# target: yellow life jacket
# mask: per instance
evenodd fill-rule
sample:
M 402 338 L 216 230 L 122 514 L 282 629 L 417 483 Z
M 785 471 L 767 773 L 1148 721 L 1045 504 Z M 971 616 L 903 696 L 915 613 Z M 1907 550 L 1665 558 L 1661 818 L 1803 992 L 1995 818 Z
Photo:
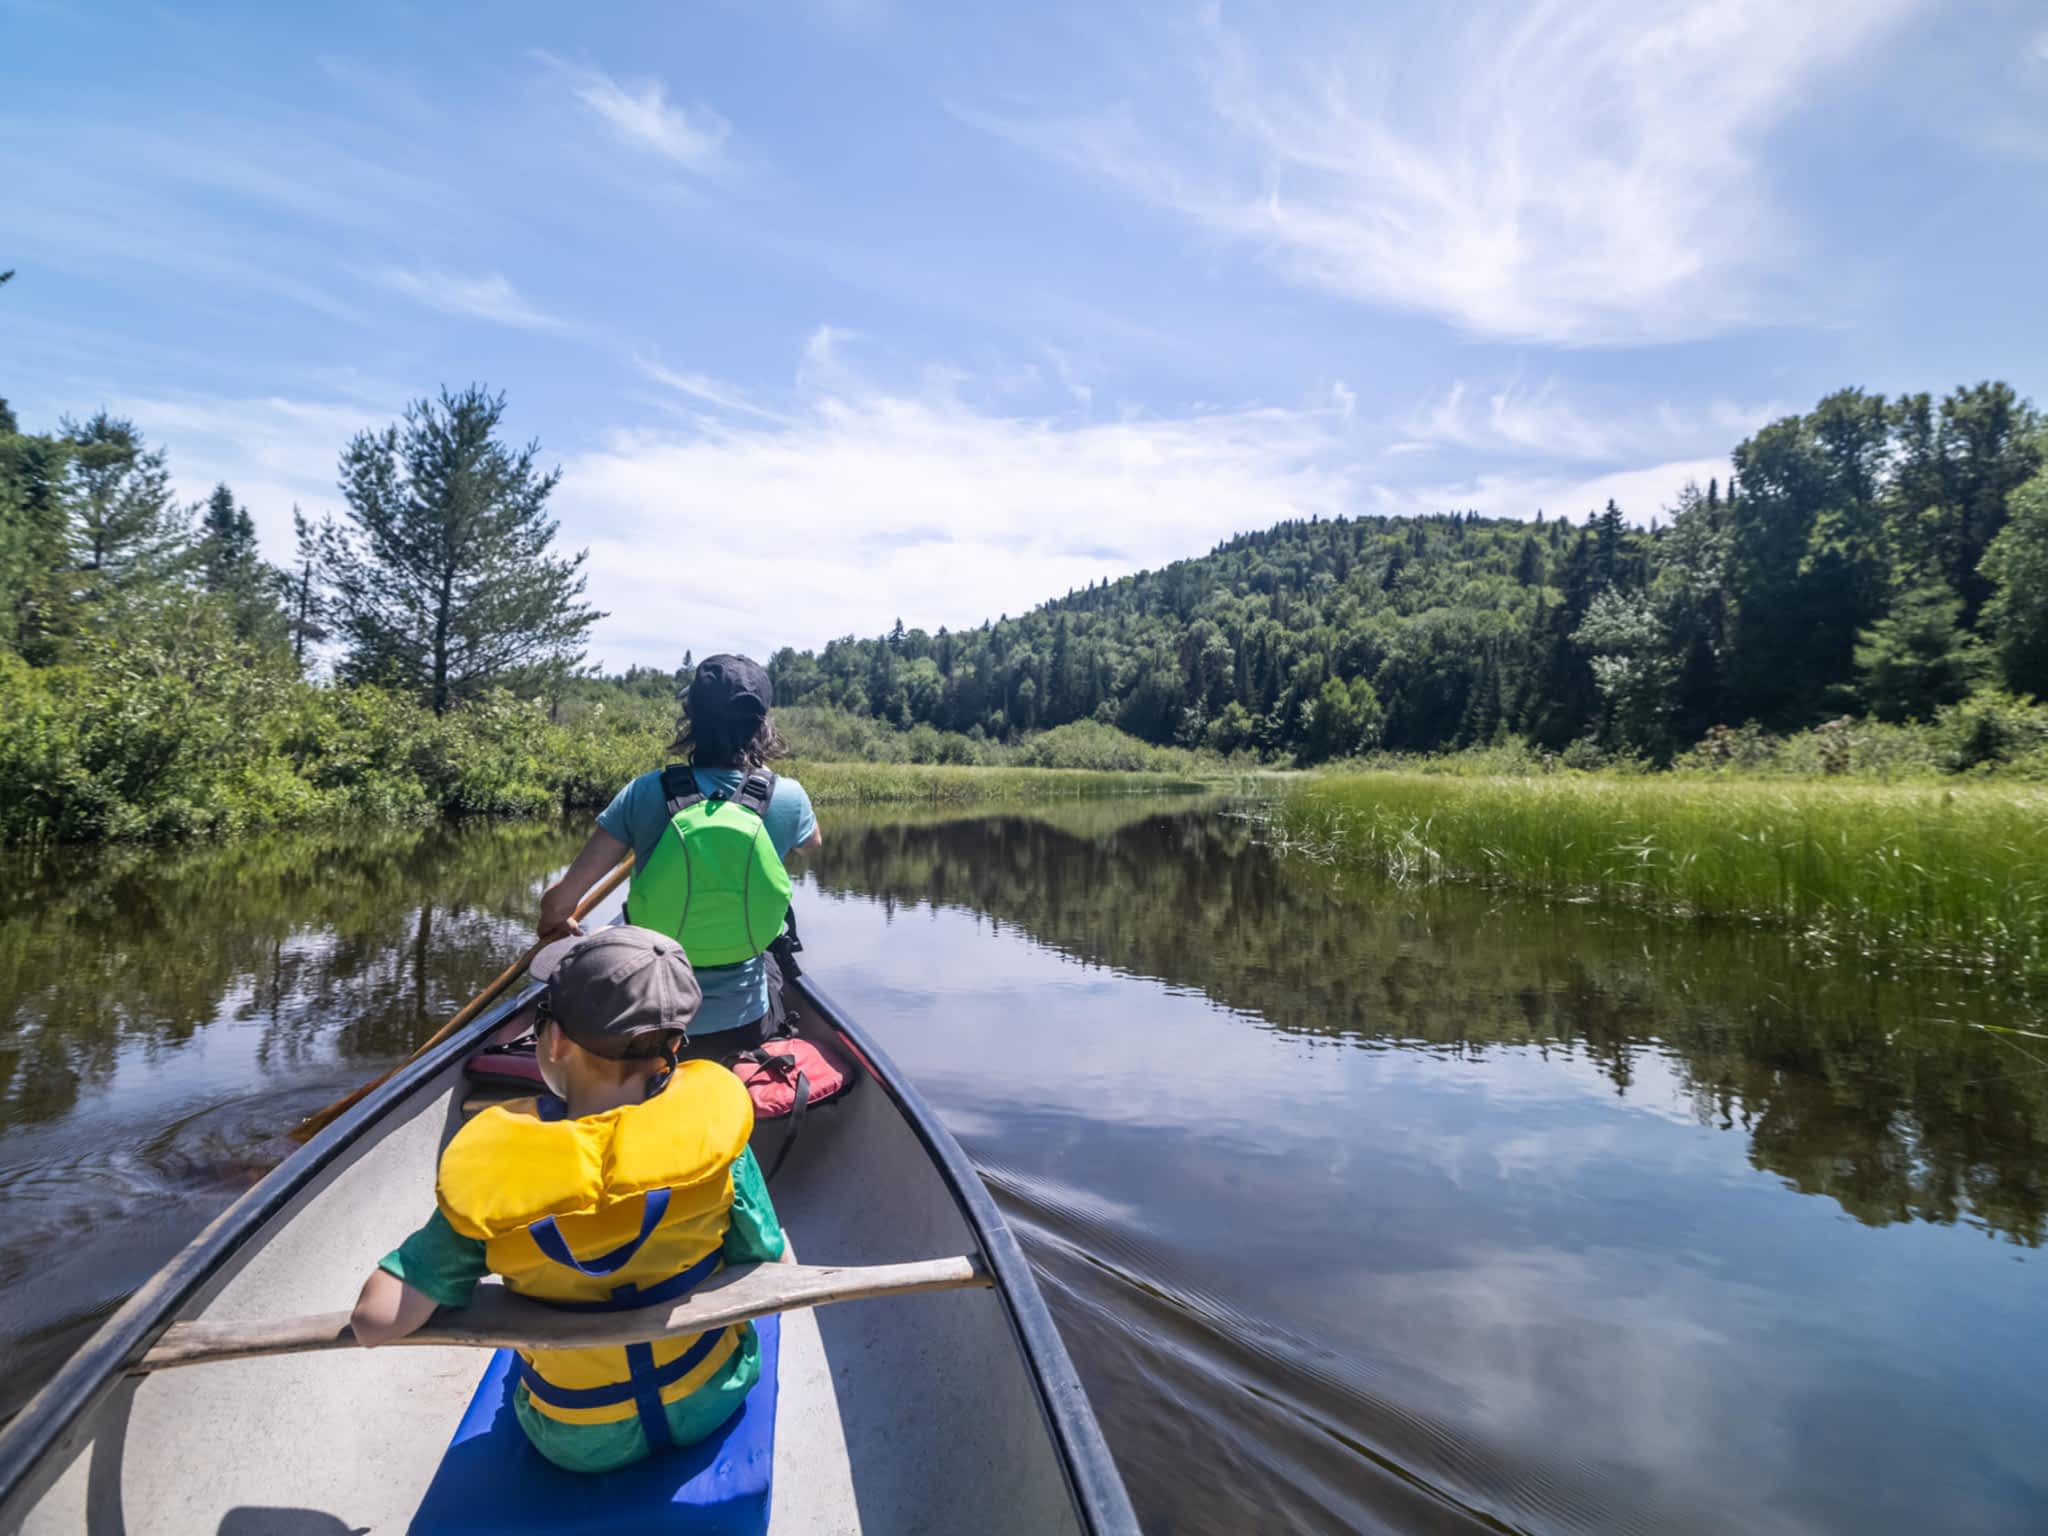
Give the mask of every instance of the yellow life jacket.
M 438 1207 L 457 1233 L 485 1241 L 487 1264 L 515 1293 L 567 1311 L 611 1311 L 651 1305 L 685 1295 L 718 1269 L 733 1196 L 731 1167 L 746 1148 L 753 1124 L 752 1100 L 732 1072 L 712 1062 L 682 1063 L 663 1090 L 642 1102 L 570 1119 L 557 1098 L 529 1099 L 485 1109 L 459 1131 L 442 1154 L 437 1185 Z M 639 1417 L 653 1449 L 670 1443 L 663 1405 L 677 1401 L 707 1381 L 737 1350 L 742 1334 L 731 1327 L 708 1333 L 624 1346 L 520 1352 L 519 1376 L 536 1411 L 567 1424 L 604 1424 Z

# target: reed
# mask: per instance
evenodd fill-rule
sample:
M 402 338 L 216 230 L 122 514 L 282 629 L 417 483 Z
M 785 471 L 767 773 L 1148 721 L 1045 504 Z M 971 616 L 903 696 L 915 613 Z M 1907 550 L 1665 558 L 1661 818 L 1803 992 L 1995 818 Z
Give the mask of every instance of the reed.
M 1369 869 L 1398 882 L 1468 881 L 1566 899 L 1622 902 L 1678 915 L 1772 924 L 1883 965 L 1913 957 L 2048 978 L 2048 789 L 2006 785 L 1892 786 L 1560 775 L 1524 778 L 1470 778 L 1374 773 L 1321 776 L 1286 784 L 1264 810 L 1275 841 L 1303 856 Z
M 1038 768 L 792 761 L 775 766 L 801 780 L 814 802 L 820 805 L 1021 803 L 1100 796 L 1184 792 L 1207 787 L 1195 776 L 1161 773 Z

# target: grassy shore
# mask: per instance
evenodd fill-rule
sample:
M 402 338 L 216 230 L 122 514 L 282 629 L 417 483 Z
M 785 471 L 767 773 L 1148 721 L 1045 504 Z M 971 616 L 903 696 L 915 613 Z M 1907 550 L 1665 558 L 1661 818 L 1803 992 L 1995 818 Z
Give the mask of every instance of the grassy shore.
M 1925 957 L 2048 980 L 2048 789 L 2021 785 L 1894 786 L 1568 775 L 1525 778 L 1460 778 L 1389 773 L 1318 776 L 1286 783 L 1268 809 L 1275 840 L 1309 857 L 1369 869 L 1398 882 L 1469 881 L 1559 898 L 1615 901 L 1682 915 L 1773 924 L 1879 963 Z
M 1143 795 L 1196 791 L 1208 786 L 1193 776 L 1164 773 L 1016 767 L 984 767 L 882 763 L 792 761 L 776 767 L 801 780 L 816 805 L 844 805 L 1017 803 L 1118 795 Z

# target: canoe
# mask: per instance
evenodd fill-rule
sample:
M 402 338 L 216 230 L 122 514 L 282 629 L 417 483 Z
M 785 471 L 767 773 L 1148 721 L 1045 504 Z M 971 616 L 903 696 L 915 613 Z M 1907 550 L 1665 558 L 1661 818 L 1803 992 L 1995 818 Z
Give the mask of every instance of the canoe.
M 349 1308 L 362 1277 L 431 1207 L 436 1154 L 473 1105 L 462 1062 L 482 1045 L 518 1029 L 543 989 L 531 984 L 398 1073 L 264 1177 L 119 1309 L 0 1434 L 0 1531 L 313 1536 L 455 1529 L 448 1503 L 493 1495 L 461 1493 L 453 1437 L 475 1429 L 488 1353 L 438 1344 L 274 1355 L 136 1374 L 134 1365 L 176 1325 L 244 1324 Z M 769 1532 L 1130 1533 L 1138 1526 L 1087 1399 L 1019 1246 L 960 1147 L 872 1039 L 807 978 L 791 987 L 808 1037 L 854 1067 L 860 1082 L 836 1102 L 811 1112 L 771 1191 L 802 1263 L 868 1266 L 967 1255 L 993 1284 L 783 1312 L 762 1473 Z M 655 1504 L 642 1466 L 601 1480 L 613 1505 L 647 1499 L 647 1509 L 609 1509 L 613 1524 L 569 1525 L 536 1507 L 529 1529 L 762 1530 Z M 528 1451 L 517 1473 L 562 1485 L 530 1496 L 596 1503 L 591 1481 L 547 1467 Z M 461 1455 L 510 1455 L 508 1411 Z M 724 1477 L 747 1456 L 727 1446 L 703 1475 Z M 764 1121 L 755 1140 L 765 1168 L 782 1130 Z M 515 1531 L 501 1511 L 480 1523 Z

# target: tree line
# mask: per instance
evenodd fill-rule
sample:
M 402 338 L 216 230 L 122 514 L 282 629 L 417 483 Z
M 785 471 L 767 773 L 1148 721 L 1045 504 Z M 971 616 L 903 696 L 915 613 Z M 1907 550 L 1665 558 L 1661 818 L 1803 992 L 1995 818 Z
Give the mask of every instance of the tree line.
M 227 484 L 192 506 L 174 495 L 166 454 L 134 423 L 105 411 L 29 432 L 0 400 L 0 750 L 0 841 L 173 835 L 359 814 L 387 817 L 546 810 L 602 798 L 658 751 L 667 720 L 625 710 L 567 731 L 534 706 L 582 668 L 584 639 L 601 614 L 584 602 L 583 554 L 559 554 L 546 504 L 558 477 L 538 466 L 538 450 L 502 441 L 503 397 L 475 387 L 416 402 L 398 423 L 357 434 L 339 452 L 340 516 L 294 516 L 293 558 L 275 566 L 261 556 L 254 517 Z
M 894 723 L 999 739 L 1082 719 L 1106 720 L 1147 741 L 1314 762 L 1373 750 L 1432 753 L 1517 738 L 1558 751 L 1580 740 L 1662 761 L 1720 725 L 1799 730 L 1843 714 L 1922 720 L 1984 685 L 2048 696 L 2048 495 L 2041 416 L 2006 383 L 1987 382 L 1935 399 L 1844 390 L 1764 428 L 1734 448 L 1728 479 L 1688 486 L 1644 528 L 1612 501 L 1580 523 L 1451 515 L 1295 520 L 1224 542 L 1207 555 L 1070 593 L 1024 615 L 958 631 L 907 628 L 771 658 L 779 699 L 829 705 Z
M 538 470 L 536 444 L 513 450 L 498 439 L 505 398 L 473 386 L 411 405 L 401 423 L 359 434 L 341 451 L 338 477 L 345 513 L 312 521 L 294 507 L 296 555 L 281 567 L 262 560 L 253 517 L 224 483 L 195 508 L 180 504 L 172 493 L 165 450 L 151 447 L 135 424 L 102 411 L 44 434 L 27 434 L 0 400 L 0 579 L 16 600 L 0 612 L 0 645 L 36 666 L 92 655 L 94 638 L 114 629 L 212 622 L 234 642 L 304 670 L 321 641 L 337 642 L 336 679 L 410 693 L 439 715 L 496 687 L 531 693 L 578 668 L 587 631 L 603 615 L 583 602 L 582 554 L 558 555 L 546 503 L 559 475 Z

